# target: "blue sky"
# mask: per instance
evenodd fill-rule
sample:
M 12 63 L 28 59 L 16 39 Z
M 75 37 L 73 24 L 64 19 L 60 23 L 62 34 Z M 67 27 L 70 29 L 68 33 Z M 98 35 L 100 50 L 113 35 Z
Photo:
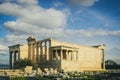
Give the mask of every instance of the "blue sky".
M 0 0 L 0 63 L 8 63 L 8 50 L 7 46 L 8 46 L 19 43 L 26 43 L 26 38 L 30 35 L 34 36 L 40 39 L 51 37 L 58 40 L 70 42 L 83 45 L 94 46 L 92 45 L 106 44 L 106 55 L 107 59 L 111 59 L 116 61 L 116 62 L 120 63 L 120 22 L 119 24 L 120 18 L 120 0 Z

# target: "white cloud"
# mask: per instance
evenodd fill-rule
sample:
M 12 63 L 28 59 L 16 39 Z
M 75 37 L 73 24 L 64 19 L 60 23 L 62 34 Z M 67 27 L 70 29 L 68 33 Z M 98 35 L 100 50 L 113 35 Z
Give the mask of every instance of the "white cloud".
M 0 44 L 0 55 L 6 55 L 8 50 L 8 47 L 4 45 Z
M 56 7 L 57 7 L 64 5 L 60 2 L 55 2 L 53 5 Z
M 7 48 L 7 47 L 1 44 L 0 45 L 0 50 L 6 50 Z
M 98 2 L 100 0 L 68 0 L 69 3 L 75 6 L 85 6 L 86 7 L 91 6 L 95 4 L 95 2 Z
M 18 3 L 23 4 L 28 6 L 29 5 L 36 5 L 38 2 L 38 0 L 17 0 Z
M 7 2 L 9 3 L 4 3 L 0 5 L 0 13 L 6 14 L 9 15 L 15 16 L 17 17 L 16 21 L 8 21 L 4 23 L 4 26 L 10 31 L 10 35 L 9 33 L 5 38 L 6 43 L 7 41 L 11 43 L 16 43 L 16 42 L 21 40 L 19 40 L 20 36 L 17 40 L 18 35 L 23 36 L 21 37 L 30 35 L 39 36 L 53 36 L 57 37 L 58 36 L 62 36 L 61 34 L 65 27 L 66 23 L 66 21 L 68 13 L 70 14 L 68 9 L 61 11 L 57 10 L 53 8 L 45 9 L 41 7 L 35 2 L 29 2 L 25 0 L 18 0 L 19 4 L 13 3 Z M 23 3 L 26 4 L 31 4 L 29 5 L 25 5 L 27 6 L 22 5 Z M 21 38 L 24 40 L 25 40 L 25 38 Z M 16 41 L 13 39 L 17 39 Z
M 0 39 L 2 45 L 3 42 L 5 46 L 8 46 L 16 44 L 24 44 L 26 42 L 26 38 L 30 35 L 17 35 L 13 34 L 9 34 L 4 37 L 5 38 Z
M 10 3 L 11 2 L 1 4 L 0 7 L 0 13 L 8 14 L 9 15 L 13 15 L 17 17 L 16 21 L 9 21 L 4 23 L 4 26 L 11 31 L 12 35 L 33 35 L 40 36 L 38 35 L 45 36 L 52 36 L 59 37 L 64 35 L 64 37 L 71 37 L 75 35 L 80 36 L 92 37 L 93 36 L 109 36 L 107 35 L 115 36 L 119 36 L 120 32 L 120 30 L 113 31 L 109 31 L 100 29 L 87 29 L 73 30 L 65 28 L 68 16 L 71 15 L 70 9 L 66 8 L 61 11 L 52 8 L 46 9 L 45 9 L 37 5 L 37 0 L 35 0 L 35 2 L 32 0 L 29 2 L 25 0 L 19 0 L 17 1 L 21 4 Z M 25 1 L 25 4 L 35 4 L 33 5 L 26 6 L 20 5 L 23 4 L 24 3 Z M 68 34 L 72 34 L 72 36 L 70 35 Z M 79 1 L 82 2 L 82 0 Z
M 0 5 L 0 13 L 6 14 L 14 16 L 17 16 L 17 21 L 20 21 L 24 23 L 33 25 L 38 26 L 44 28 L 55 28 L 64 27 L 66 24 L 66 16 L 63 12 L 52 8 L 48 9 L 45 9 L 37 5 L 25 6 L 13 3 L 4 3 Z M 12 22 L 11 22 L 12 25 L 14 23 Z M 15 23 L 17 24 L 17 22 L 13 22 Z M 26 0 L 24 1 L 28 2 Z M 21 0 L 23 1 L 25 0 Z M 10 24 L 10 20 L 9 23 Z
M 107 30 L 99 29 L 82 29 L 78 30 L 67 30 L 66 32 L 69 34 L 73 34 L 74 37 L 75 35 L 78 36 L 90 37 L 99 36 L 120 36 L 120 30 L 111 31 Z
M 67 17 L 71 15 L 72 14 L 69 8 L 64 8 L 62 11 Z

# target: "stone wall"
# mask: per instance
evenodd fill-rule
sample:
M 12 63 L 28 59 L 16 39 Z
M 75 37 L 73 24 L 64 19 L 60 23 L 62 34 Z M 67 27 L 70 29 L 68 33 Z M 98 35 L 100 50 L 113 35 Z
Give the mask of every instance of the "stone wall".
M 20 46 L 20 59 L 28 58 L 28 45 L 22 45 L 24 46 Z
M 75 44 L 64 42 L 60 42 L 55 40 L 51 40 L 51 46 L 58 46 L 62 45 L 67 46 L 74 47 L 78 48 L 78 54 L 77 56 L 74 52 L 72 56 L 73 58 L 73 60 L 62 60 L 61 64 L 61 68 L 65 70 L 72 71 L 89 70 L 98 70 L 102 69 L 102 63 L 104 63 L 102 59 L 103 59 L 103 56 L 104 52 L 103 54 L 104 47 L 102 47 L 102 45 L 99 47 L 85 46 L 83 46 Z M 76 58 L 78 59 L 75 59 Z

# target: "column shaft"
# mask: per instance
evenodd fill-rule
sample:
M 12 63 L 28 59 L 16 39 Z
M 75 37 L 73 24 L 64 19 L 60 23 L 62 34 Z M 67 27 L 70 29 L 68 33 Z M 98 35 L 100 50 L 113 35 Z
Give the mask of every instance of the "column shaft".
M 76 61 L 78 61 L 78 51 L 76 51 Z
M 68 57 L 68 50 L 66 50 L 66 60 L 70 59 Z
M 45 49 L 45 62 L 47 59 L 47 42 L 45 40 L 45 47 L 44 45 Z
M 102 49 L 103 61 L 103 69 L 105 69 L 105 49 Z
M 14 52 L 14 64 L 16 61 L 16 52 Z
M 41 57 L 40 55 L 41 58 L 41 62 L 43 59 L 43 50 L 42 41 L 41 44 L 40 51 Z
M 62 50 L 60 50 L 61 60 L 63 59 L 63 54 Z
M 73 51 L 71 51 L 71 62 L 73 59 Z
M 10 69 L 12 69 L 12 52 L 9 52 L 9 61 Z
M 39 58 L 39 46 L 38 45 L 40 44 L 37 44 L 36 47 L 36 62 L 38 62 Z
M 28 44 L 28 58 L 31 59 L 31 46 L 32 45 Z
M 32 43 L 32 59 L 34 63 L 34 55 L 35 57 L 34 52 L 35 52 L 34 49 L 34 45 Z

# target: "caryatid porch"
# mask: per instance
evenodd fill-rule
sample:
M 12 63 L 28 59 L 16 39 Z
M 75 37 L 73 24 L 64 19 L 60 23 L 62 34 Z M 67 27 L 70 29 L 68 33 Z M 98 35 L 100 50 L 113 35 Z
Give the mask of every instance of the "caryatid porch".
M 65 46 L 55 46 L 50 48 L 51 54 L 50 59 L 53 60 L 62 60 L 73 61 L 77 61 L 78 59 L 78 48 Z

